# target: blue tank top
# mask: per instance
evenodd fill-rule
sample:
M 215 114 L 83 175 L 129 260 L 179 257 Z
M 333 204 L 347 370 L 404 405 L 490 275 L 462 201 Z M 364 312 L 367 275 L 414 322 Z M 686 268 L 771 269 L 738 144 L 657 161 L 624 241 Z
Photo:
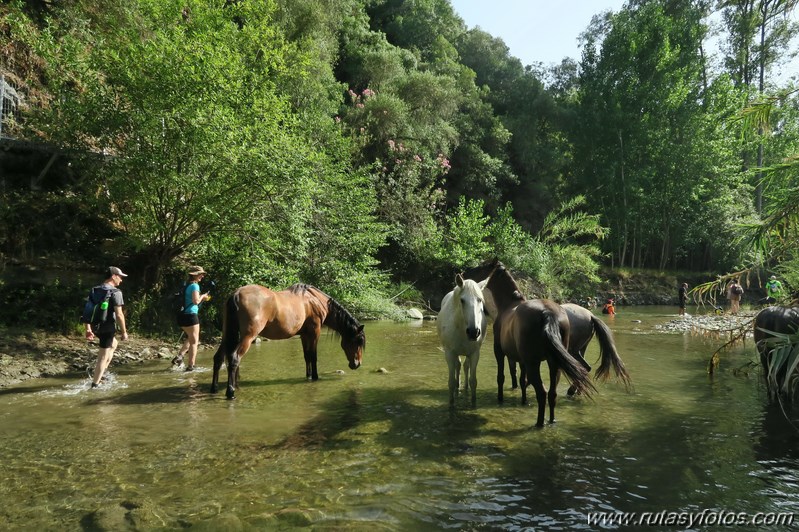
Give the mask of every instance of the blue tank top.
M 198 283 L 192 283 L 187 285 L 184 292 L 184 308 L 183 313 L 188 314 L 197 314 L 199 309 L 199 305 L 193 303 L 193 292 L 199 292 L 200 289 Z

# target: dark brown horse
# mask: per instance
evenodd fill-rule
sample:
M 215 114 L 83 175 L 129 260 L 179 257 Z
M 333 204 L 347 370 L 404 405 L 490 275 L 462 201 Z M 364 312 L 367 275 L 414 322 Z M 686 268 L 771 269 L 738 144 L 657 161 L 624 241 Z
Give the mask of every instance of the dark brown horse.
M 306 364 L 306 379 L 318 380 L 317 365 L 317 346 L 323 324 L 341 335 L 341 345 L 349 362 L 349 369 L 356 369 L 360 366 L 365 345 L 365 336 L 362 325 L 334 299 L 313 286 L 297 283 L 288 289 L 277 292 L 258 285 L 246 285 L 236 290 L 226 301 L 223 318 L 223 334 L 220 346 L 215 354 L 211 393 L 217 393 L 219 372 L 222 361 L 226 362 L 228 377 L 226 396 L 232 400 L 238 386 L 240 362 L 257 336 L 278 340 L 300 335 Z
M 520 364 L 522 369 L 521 378 L 522 401 L 526 403 L 526 384 L 528 380 L 535 389 L 538 409 L 536 426 L 544 426 L 545 405 L 549 403 L 549 423 L 555 423 L 554 411 L 557 399 L 557 385 L 562 370 L 578 392 L 588 395 L 595 389 L 588 374 L 590 369 L 584 360 L 575 359 L 568 351 L 569 321 L 566 312 L 555 302 L 544 299 L 525 300 L 514 279 L 501 263 L 496 262 L 486 288 L 491 297 L 487 305 L 494 318 L 494 350 L 498 366 L 497 379 L 499 401 L 503 401 L 504 359 Z M 550 375 L 550 385 L 548 393 L 543 384 L 540 372 L 540 363 L 547 361 Z M 469 270 L 463 276 L 471 278 L 475 271 Z
M 760 357 L 771 400 L 777 398 L 786 380 L 787 375 L 786 360 L 781 363 L 772 359 L 776 348 L 768 339 L 775 338 L 771 333 L 786 334 L 795 334 L 799 328 L 799 307 L 770 306 L 760 311 L 754 319 L 754 338 Z
M 589 310 L 581 306 L 570 303 L 560 305 L 566 311 L 569 321 L 569 330 L 568 351 L 576 359 L 585 361 L 585 354 L 588 346 L 595 335 L 600 345 L 600 365 L 595 374 L 596 379 L 604 381 L 608 379 L 611 371 L 621 380 L 625 387 L 629 389 L 631 385 L 631 379 L 618 353 L 612 333 L 609 327 Z M 513 389 L 518 388 L 518 383 L 515 363 L 509 361 L 509 369 Z M 575 386 L 570 386 L 567 392 L 570 396 L 575 394 L 576 390 Z M 586 361 L 584 365 L 590 371 L 590 366 Z

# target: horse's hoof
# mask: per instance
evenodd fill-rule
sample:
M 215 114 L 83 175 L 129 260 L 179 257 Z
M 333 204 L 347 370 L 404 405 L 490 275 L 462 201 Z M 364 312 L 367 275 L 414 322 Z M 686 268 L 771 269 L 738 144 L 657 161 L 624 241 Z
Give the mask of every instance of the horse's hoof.
M 211 394 L 214 394 L 218 392 L 218 391 L 217 387 L 212 386 L 209 391 L 210 391 Z

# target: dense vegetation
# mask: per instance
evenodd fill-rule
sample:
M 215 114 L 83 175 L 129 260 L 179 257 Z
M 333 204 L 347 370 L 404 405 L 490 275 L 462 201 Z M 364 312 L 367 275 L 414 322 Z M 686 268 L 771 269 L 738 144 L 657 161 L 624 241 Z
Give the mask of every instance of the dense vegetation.
M 796 259 L 798 102 L 793 83 L 777 75 L 790 56 L 797 27 L 790 17 L 796 0 L 629 0 L 620 12 L 598 14 L 583 35 L 583 58 L 554 65 L 521 65 L 500 39 L 465 25 L 446 0 L 132 0 L 0 2 L 0 72 L 24 97 L 2 133 L 58 148 L 69 166 L 56 167 L 42 184 L 3 177 L 0 210 L 0 259 L 23 259 L 44 253 L 99 266 L 113 262 L 134 274 L 140 323 L 158 322 L 158 302 L 189 262 L 203 264 L 227 289 L 249 281 L 280 287 L 299 281 L 315 284 L 364 315 L 386 314 L 392 296 L 448 282 L 452 271 L 492 256 L 537 280 L 553 296 L 568 296 L 596 280 L 600 266 L 724 272 L 776 267 L 787 285 L 799 288 L 799 264 Z M 709 52 L 714 19 L 721 52 Z

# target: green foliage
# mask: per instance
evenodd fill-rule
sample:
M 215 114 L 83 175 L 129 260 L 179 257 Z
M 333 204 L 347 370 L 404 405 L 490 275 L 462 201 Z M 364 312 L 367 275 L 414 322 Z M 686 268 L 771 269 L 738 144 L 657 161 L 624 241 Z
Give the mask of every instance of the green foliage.
M 62 177 L 44 193 L 24 193 L 4 181 L 0 209 L 0 250 L 22 258 L 49 246 L 91 250 L 98 263 L 113 259 L 141 278 L 142 306 L 130 311 L 134 320 L 157 326 L 161 295 L 182 279 L 186 264 L 201 262 L 227 291 L 250 281 L 280 288 L 299 281 L 312 283 L 367 315 L 386 314 L 393 282 L 436 283 L 438 274 L 494 256 L 561 296 L 598 280 L 599 261 L 621 266 L 741 271 L 750 262 L 776 270 L 792 285 L 796 259 L 796 156 L 799 111 L 791 92 L 750 102 L 755 69 L 777 64 L 794 27 L 764 13 L 747 12 L 745 2 L 724 2 L 727 72 L 716 72 L 702 50 L 708 34 L 709 4 L 660 0 L 627 3 L 619 13 L 598 16 L 584 35 L 583 61 L 546 69 L 542 65 L 523 66 L 502 41 L 479 29 L 468 29 L 447 0 L 263 0 L 209 3 L 196 0 L 79 1 L 46 3 L 41 10 L 21 1 L 0 4 L 0 34 L 10 37 L 0 68 L 25 86 L 29 105 L 13 132 L 67 149 L 77 180 Z M 752 172 L 755 151 L 761 144 L 768 173 Z M 763 47 L 751 40 L 759 27 L 769 30 Z M 796 2 L 776 2 L 774 14 Z M 750 256 L 742 226 L 755 245 Z M 763 192 L 762 219 L 758 214 L 758 190 Z
M 769 383 L 769 390 L 774 400 L 779 394 L 784 394 L 790 401 L 794 401 L 799 385 L 799 333 L 788 334 L 766 331 L 772 336 L 764 340 L 767 350 L 771 350 L 766 377 Z
M 445 235 L 439 258 L 452 264 L 458 269 L 464 269 L 474 263 L 475 259 L 479 260 L 487 256 L 490 248 L 487 241 L 490 231 L 488 227 L 489 217 L 484 214 L 484 202 L 477 200 L 469 200 L 463 197 L 459 201 L 456 211 L 447 216 Z

